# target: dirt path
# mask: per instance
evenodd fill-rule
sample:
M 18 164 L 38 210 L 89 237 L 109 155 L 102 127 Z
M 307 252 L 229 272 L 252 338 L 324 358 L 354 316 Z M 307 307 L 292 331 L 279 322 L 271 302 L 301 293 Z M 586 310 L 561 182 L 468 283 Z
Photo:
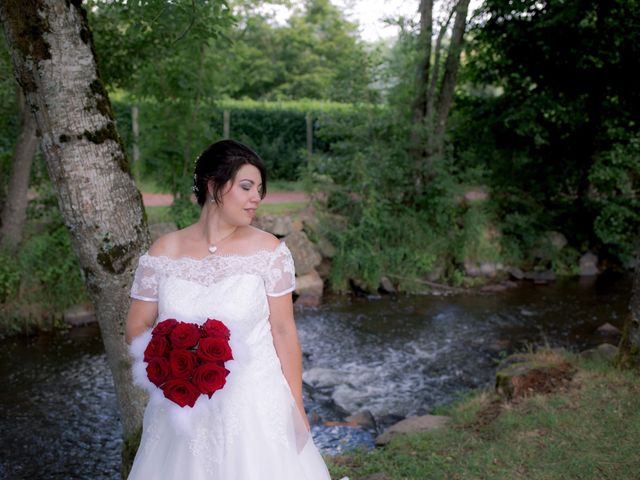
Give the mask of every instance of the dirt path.
M 308 200 L 308 196 L 303 192 L 270 192 L 261 203 L 268 204 L 288 203 L 303 202 Z M 146 193 L 142 192 L 144 206 L 170 206 L 173 202 L 173 196 L 170 194 L 162 194 Z

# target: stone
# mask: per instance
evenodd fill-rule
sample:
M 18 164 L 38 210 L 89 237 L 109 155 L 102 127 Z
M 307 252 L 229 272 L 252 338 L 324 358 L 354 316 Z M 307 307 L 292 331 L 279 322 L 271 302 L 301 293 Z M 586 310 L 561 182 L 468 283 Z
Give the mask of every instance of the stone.
M 253 224 L 257 227 L 279 237 L 283 237 L 291 234 L 294 230 L 293 222 L 290 216 L 286 215 L 262 215 L 254 220 Z
M 380 290 L 381 290 L 386 293 L 395 293 L 396 291 L 392 283 L 387 276 L 382 276 L 380 280 Z
M 586 350 L 580 353 L 581 357 L 587 360 L 596 360 L 608 362 L 613 362 L 616 357 L 618 353 L 618 348 L 615 346 L 607 343 L 603 343 L 594 348 Z
M 81 305 L 75 305 L 70 307 L 64 312 L 63 317 L 65 322 L 72 326 L 79 326 L 96 322 L 97 321 L 94 309 L 91 304 L 85 304 Z
M 544 271 L 530 271 L 524 273 L 524 278 L 528 280 L 532 280 L 534 283 L 541 284 L 547 283 L 551 281 L 554 281 L 556 277 L 554 272 L 550 270 Z
M 505 269 L 515 280 L 520 280 L 524 279 L 524 273 L 520 268 L 516 267 L 508 267 Z
M 616 327 L 608 322 L 604 324 L 597 328 L 598 333 L 599 333 L 603 335 L 620 335 L 622 334 L 621 330 Z
M 561 232 L 553 231 L 548 231 L 546 235 L 547 239 L 551 245 L 557 252 L 566 246 L 568 242 L 565 236 Z
M 495 262 L 481 262 L 479 267 L 481 276 L 489 278 L 491 278 L 495 277 L 497 271 L 497 267 Z
M 323 258 L 320 264 L 316 268 L 316 270 L 322 279 L 328 279 L 330 275 L 331 271 L 332 261 L 328 258 Z
M 468 259 L 464 261 L 464 267 L 466 275 L 472 277 L 480 277 L 491 278 L 495 277 L 497 270 L 496 263 L 488 261 L 475 262 Z
M 161 223 L 149 224 L 149 230 L 152 243 L 165 234 L 173 232 L 177 230 L 176 224 L 172 222 L 163 222 Z
M 305 371 L 303 374 L 303 378 L 304 382 L 318 389 L 332 387 L 344 383 L 345 379 L 345 373 L 338 370 L 326 368 L 316 367 Z
M 600 272 L 597 267 L 598 257 L 591 252 L 587 252 L 579 258 L 579 275 L 584 276 L 589 276 L 596 275 Z
M 430 415 L 425 415 L 423 416 L 419 416 L 409 417 L 393 425 L 375 439 L 375 444 L 379 446 L 385 445 L 399 434 L 424 432 L 431 431 L 442 427 L 450 421 L 450 417 L 446 416 Z
M 296 272 L 298 275 L 303 276 L 311 272 L 317 266 L 321 263 L 322 257 L 313 243 L 310 241 L 305 233 L 300 231 L 294 231 L 284 238 L 285 243 L 290 250 L 293 256 Z
M 304 275 L 296 277 L 296 287 L 295 291 L 299 296 L 296 301 L 297 305 L 313 306 L 318 305 L 321 301 L 323 293 L 324 283 L 322 279 L 316 270 L 311 270 L 310 272 Z
M 316 245 L 320 252 L 323 257 L 329 258 L 333 258 L 336 253 L 336 249 L 332 243 L 324 237 L 318 237 L 318 241 L 317 241 Z
M 367 429 L 376 430 L 376 422 L 374 417 L 372 413 L 368 410 L 362 410 L 346 417 L 346 421 L 354 424 L 357 426 Z
M 425 277 L 427 281 L 432 282 L 437 282 L 443 278 L 444 274 L 444 266 L 440 265 L 439 265 L 432 267 L 432 270 L 427 273 Z

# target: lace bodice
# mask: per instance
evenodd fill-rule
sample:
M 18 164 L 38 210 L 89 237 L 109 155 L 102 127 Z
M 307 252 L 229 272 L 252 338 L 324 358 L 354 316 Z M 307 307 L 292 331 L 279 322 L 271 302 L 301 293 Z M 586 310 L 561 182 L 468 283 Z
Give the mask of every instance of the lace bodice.
M 177 258 L 173 258 L 165 256 L 152 256 L 146 253 L 140 257 L 131 290 L 131 297 L 141 300 L 150 301 L 158 301 L 158 287 L 161 280 L 167 276 L 175 276 L 205 286 L 209 286 L 220 281 L 226 277 L 241 274 L 254 274 L 264 279 L 266 295 L 279 296 L 293 291 L 295 287 L 295 273 L 293 261 L 291 254 L 285 243 L 281 242 L 275 250 L 271 251 L 263 249 L 251 255 L 227 255 L 213 254 L 200 259 L 185 256 Z
M 273 251 L 261 250 L 251 255 L 210 255 L 201 259 L 187 257 L 173 258 L 165 256 L 152 256 L 146 253 L 140 257 L 131 290 L 131 297 L 141 300 L 158 302 L 158 320 L 170 318 L 202 324 L 207 318 L 216 318 L 225 322 L 232 329 L 238 329 L 238 333 L 246 334 L 262 320 L 267 319 L 269 314 L 266 296 L 280 296 L 295 290 L 295 273 L 293 259 L 285 243 L 281 242 Z

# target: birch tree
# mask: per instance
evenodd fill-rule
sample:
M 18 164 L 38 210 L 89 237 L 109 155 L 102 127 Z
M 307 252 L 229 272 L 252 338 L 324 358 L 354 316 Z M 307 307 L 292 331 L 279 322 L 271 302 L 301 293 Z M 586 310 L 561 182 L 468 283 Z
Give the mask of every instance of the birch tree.
M 120 407 L 125 444 L 134 443 L 140 428 L 145 400 L 142 393 L 132 385 L 128 352 L 124 339 L 124 322 L 127 308 L 129 287 L 138 256 L 148 247 L 149 237 L 141 196 L 131 176 L 125 152 L 118 136 L 109 99 L 97 70 L 91 32 L 80 1 L 40 0 L 0 0 L 0 15 L 16 78 L 24 93 L 28 108 L 34 113 L 50 178 L 55 187 L 59 207 L 66 225 L 70 230 L 75 251 L 79 258 L 90 296 L 94 304 Z
M 421 0 L 419 8 L 420 12 L 420 27 L 419 40 L 420 56 L 416 72 L 416 93 L 412 111 L 413 127 L 411 137 L 411 147 L 416 169 L 416 195 L 420 195 L 425 183 L 435 176 L 433 164 L 435 159 L 442 154 L 447 123 L 456 84 L 470 0 L 459 0 L 444 6 L 443 17 L 434 19 L 434 0 Z M 446 32 L 451 31 L 448 46 L 444 47 Z M 437 36 L 434 43 L 434 21 L 437 22 Z M 444 64 L 440 57 L 446 53 Z M 453 19 L 453 27 L 449 27 Z
M 37 147 L 36 122 L 34 116 L 26 104 L 21 90 L 17 89 L 20 123 L 20 133 L 17 141 L 13 158 L 6 199 L 2 211 L 2 220 L 0 230 L 0 246 L 14 250 L 22 240 L 24 229 L 28 199 L 27 194 L 31 170 Z

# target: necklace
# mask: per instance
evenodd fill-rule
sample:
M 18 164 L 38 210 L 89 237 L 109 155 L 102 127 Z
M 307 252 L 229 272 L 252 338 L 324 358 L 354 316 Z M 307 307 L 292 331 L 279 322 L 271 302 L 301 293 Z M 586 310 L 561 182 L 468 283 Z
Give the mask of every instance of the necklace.
M 215 243 L 213 243 L 209 245 L 208 250 L 211 254 L 215 253 L 217 251 L 217 247 Z M 219 244 L 225 240 L 233 234 L 237 230 L 237 226 L 235 229 L 230 232 L 230 233 L 219 240 L 216 242 Z

